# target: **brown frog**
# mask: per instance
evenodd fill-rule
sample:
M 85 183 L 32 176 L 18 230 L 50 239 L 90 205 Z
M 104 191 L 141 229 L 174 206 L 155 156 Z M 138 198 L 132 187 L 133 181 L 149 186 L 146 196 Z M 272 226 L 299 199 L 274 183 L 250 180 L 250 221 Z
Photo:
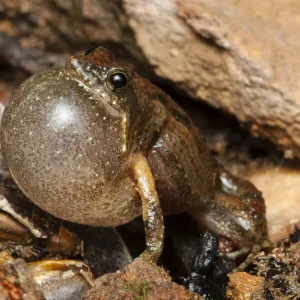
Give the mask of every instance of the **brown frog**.
M 240 180 L 222 168 L 210 154 L 205 141 L 184 111 L 164 92 L 134 72 L 117 63 L 112 54 L 102 47 L 98 47 L 79 57 L 71 57 L 64 68 L 49 70 L 26 80 L 13 94 L 4 111 L 1 127 L 1 139 L 2 149 L 12 176 L 22 191 L 40 208 L 61 219 L 94 226 L 117 226 L 130 221 L 142 214 L 145 227 L 147 248 L 141 256 L 156 262 L 163 248 L 164 231 L 163 214 L 177 214 L 189 212 L 205 227 L 212 232 L 232 240 L 236 246 L 250 248 L 266 239 L 265 204 L 260 192 L 249 182 Z

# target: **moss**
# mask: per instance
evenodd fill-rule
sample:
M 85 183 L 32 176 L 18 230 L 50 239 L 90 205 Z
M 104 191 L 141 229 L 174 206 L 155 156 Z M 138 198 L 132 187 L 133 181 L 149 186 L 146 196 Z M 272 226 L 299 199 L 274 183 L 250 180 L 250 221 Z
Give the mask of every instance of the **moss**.
M 125 283 L 123 287 L 124 289 L 133 293 L 133 296 L 135 300 L 146 300 L 147 298 L 148 292 L 149 294 L 150 289 L 149 285 L 147 281 L 141 283 L 133 282 L 129 282 Z

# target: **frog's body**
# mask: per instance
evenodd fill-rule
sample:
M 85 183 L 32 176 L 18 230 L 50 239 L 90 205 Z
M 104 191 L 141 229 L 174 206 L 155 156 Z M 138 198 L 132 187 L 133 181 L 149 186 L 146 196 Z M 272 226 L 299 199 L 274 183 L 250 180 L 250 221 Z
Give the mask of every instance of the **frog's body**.
M 16 91 L 5 110 L 2 121 L 2 146 L 11 174 L 24 193 L 37 205 L 57 217 L 74 222 L 96 226 L 115 226 L 128 222 L 143 213 L 147 233 L 149 238 L 148 245 L 160 244 L 161 249 L 163 234 L 163 223 L 160 206 L 164 214 L 176 214 L 184 212 L 192 212 L 209 229 L 232 240 L 239 246 L 250 246 L 261 241 L 266 237 L 265 206 L 260 194 L 250 183 L 238 180 L 219 167 L 209 152 L 203 138 L 180 107 L 167 95 L 149 82 L 118 64 L 107 50 L 98 48 L 87 55 L 69 58 L 65 68 L 51 70 L 30 78 Z

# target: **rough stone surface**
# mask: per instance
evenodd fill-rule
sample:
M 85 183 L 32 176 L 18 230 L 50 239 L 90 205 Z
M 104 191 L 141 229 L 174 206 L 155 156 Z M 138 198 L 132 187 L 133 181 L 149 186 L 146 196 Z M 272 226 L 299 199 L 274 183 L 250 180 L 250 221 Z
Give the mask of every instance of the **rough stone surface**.
M 28 269 L 24 260 L 20 259 L 17 259 L 12 261 L 8 261 L 0 264 L 0 299 L 7 300 L 40 300 L 44 299 L 42 292 L 30 273 Z M 4 254 L 1 254 L 2 259 Z
M 233 273 L 229 278 L 229 283 L 227 287 L 227 296 L 229 300 L 245 300 L 286 299 L 299 299 L 300 291 L 300 229 L 295 229 L 295 233 L 291 235 L 289 240 L 285 240 L 278 248 L 273 249 L 270 253 L 266 254 L 263 252 L 257 255 L 250 268 L 253 275 L 243 272 Z
M 265 288 L 266 296 L 268 295 L 270 299 L 299 299 L 300 291 L 300 231 L 298 228 L 289 241 L 285 241 L 280 247 L 276 248 L 269 254 L 263 254 L 263 253 L 256 258 L 253 263 L 255 266 L 255 274 L 264 278 L 265 278 Z
M 248 274 L 244 272 L 235 273 L 229 277 L 229 283 L 227 289 L 227 300 L 265 300 L 264 293 L 264 277 L 255 276 Z
M 199 295 L 193 294 L 184 289 L 184 287 L 180 286 L 175 283 L 171 282 L 171 277 L 162 269 L 151 263 L 146 262 L 141 259 L 136 259 L 133 263 L 127 266 L 122 270 L 116 273 L 107 274 L 102 276 L 95 281 L 95 287 L 88 292 L 84 298 L 84 300 L 113 299 L 120 299 L 133 300 L 137 299 L 142 300 L 153 300 L 158 299 L 173 300 L 202 299 Z
M 292 150 L 295 155 L 300 155 L 300 91 L 298 83 L 300 76 L 298 55 L 300 44 L 298 37 L 300 8 L 299 2 L 295 0 L 290 0 L 283 2 L 279 0 L 262 2 L 258 0 L 237 1 L 233 0 L 224 1 L 186 0 L 147 1 L 143 0 L 124 0 L 124 7 L 129 19 L 129 23 L 135 36 L 138 45 L 158 75 L 186 91 L 190 95 L 197 99 L 202 99 L 210 104 L 233 114 L 241 121 L 250 125 L 253 134 L 265 136 L 282 148 Z

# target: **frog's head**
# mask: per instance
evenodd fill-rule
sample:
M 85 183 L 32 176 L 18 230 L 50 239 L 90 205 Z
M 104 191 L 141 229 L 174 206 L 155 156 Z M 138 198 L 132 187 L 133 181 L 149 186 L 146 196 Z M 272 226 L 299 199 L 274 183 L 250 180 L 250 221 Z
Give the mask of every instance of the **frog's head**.
M 112 53 L 103 47 L 95 47 L 85 52 L 84 55 L 70 57 L 67 62 L 65 68 L 72 79 L 76 81 L 82 90 L 90 92 L 104 116 L 105 120 L 114 119 L 119 125 L 113 129 L 119 133 L 122 133 L 122 137 L 127 137 L 123 141 L 122 149 L 129 149 L 134 152 L 137 148 L 144 149 L 152 142 L 152 137 L 157 134 L 165 119 L 165 106 L 170 103 L 167 98 L 168 96 L 151 83 L 117 61 Z M 105 129 L 107 126 L 100 126 Z
M 96 47 L 89 50 L 83 55 L 70 57 L 67 61 L 65 69 L 71 74 L 72 78 L 82 85 L 83 89 L 89 89 L 99 101 L 104 103 L 112 108 L 112 110 L 108 110 L 106 114 L 116 114 L 112 111 L 116 111 L 121 114 L 129 113 L 132 107 L 137 107 L 137 102 L 132 83 L 132 74 L 134 73 L 117 63 L 112 53 L 102 47 Z
M 100 200 L 105 190 L 118 186 L 122 176 L 126 176 L 126 169 L 133 152 L 146 150 L 162 123 L 160 119 L 163 109 L 152 100 L 146 86 L 151 84 L 116 62 L 110 52 L 102 48 L 97 48 L 85 55 L 70 58 L 64 68 L 53 69 L 30 77 L 15 91 L 7 105 L 3 114 L 1 128 L 1 146 L 10 171 L 17 184 L 30 199 L 42 208 L 61 218 L 82 223 L 105 224 L 102 219 L 102 215 L 108 214 L 107 207 Z M 91 217 L 94 213 L 97 217 L 93 222 Z

